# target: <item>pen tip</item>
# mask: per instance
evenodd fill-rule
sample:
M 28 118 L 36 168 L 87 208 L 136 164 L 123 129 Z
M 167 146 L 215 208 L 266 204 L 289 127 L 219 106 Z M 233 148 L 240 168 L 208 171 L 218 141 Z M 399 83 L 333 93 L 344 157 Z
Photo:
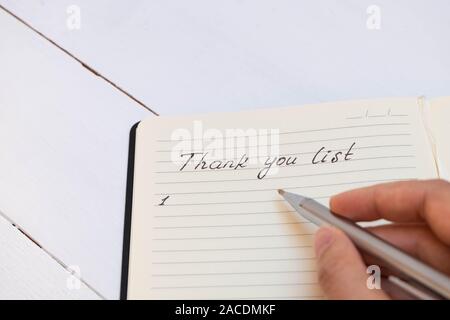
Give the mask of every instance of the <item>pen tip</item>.
M 278 193 L 281 195 L 284 195 L 285 191 L 282 189 L 278 189 Z

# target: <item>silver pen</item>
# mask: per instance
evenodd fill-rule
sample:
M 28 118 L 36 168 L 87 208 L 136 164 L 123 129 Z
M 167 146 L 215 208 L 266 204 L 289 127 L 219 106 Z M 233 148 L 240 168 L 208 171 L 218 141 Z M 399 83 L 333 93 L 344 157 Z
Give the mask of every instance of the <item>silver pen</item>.
M 389 275 L 388 280 L 413 296 L 419 299 L 450 299 L 450 278 L 446 275 L 438 271 L 396 247 L 364 229 L 354 222 L 331 212 L 327 207 L 312 199 L 282 190 L 278 190 L 279 194 L 301 215 L 308 220 L 319 226 L 328 225 L 333 226 L 343 231 L 353 242 L 358 249 L 363 252 L 382 261 L 384 265 L 390 269 L 394 270 L 396 275 Z

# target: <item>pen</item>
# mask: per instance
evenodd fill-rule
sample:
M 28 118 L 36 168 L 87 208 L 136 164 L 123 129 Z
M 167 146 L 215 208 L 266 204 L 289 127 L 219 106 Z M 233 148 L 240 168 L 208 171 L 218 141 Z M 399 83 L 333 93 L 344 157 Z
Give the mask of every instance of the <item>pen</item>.
M 278 190 L 279 194 L 301 215 L 308 220 L 319 226 L 328 225 L 336 227 L 344 232 L 352 241 L 358 249 L 382 261 L 386 266 L 395 271 L 400 276 L 389 275 L 388 280 L 415 297 L 421 299 L 450 299 L 450 278 L 444 274 L 438 271 L 403 251 L 364 229 L 354 222 L 331 212 L 327 207 L 312 199 L 282 190 Z

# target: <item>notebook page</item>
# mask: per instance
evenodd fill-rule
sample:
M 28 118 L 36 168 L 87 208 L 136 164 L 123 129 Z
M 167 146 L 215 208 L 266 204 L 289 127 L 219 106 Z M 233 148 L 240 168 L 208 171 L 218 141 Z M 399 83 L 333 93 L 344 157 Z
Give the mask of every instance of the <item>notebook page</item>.
M 313 247 L 313 235 L 316 227 L 298 215 L 275 191 L 280 188 L 299 193 L 326 203 L 331 195 L 349 189 L 389 181 L 416 178 L 430 178 L 436 176 L 432 155 L 420 116 L 417 98 L 338 103 L 194 117 L 148 119 L 140 124 L 137 131 L 131 240 L 130 248 L 128 298 L 179 299 L 305 299 L 322 297 L 317 278 Z M 246 142 L 236 142 L 246 136 Z
M 430 132 L 432 136 L 435 147 L 435 156 L 439 170 L 439 174 L 441 178 L 449 180 L 450 178 L 450 150 L 448 147 L 448 138 L 450 135 L 450 129 L 448 125 L 448 122 L 450 118 L 450 97 L 441 97 L 430 101 L 428 112 L 429 124 Z

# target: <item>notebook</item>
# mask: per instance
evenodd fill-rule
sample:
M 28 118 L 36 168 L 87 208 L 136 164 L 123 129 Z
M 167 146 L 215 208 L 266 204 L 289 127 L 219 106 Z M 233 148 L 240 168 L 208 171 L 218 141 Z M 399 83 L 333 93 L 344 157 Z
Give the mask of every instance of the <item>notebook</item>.
M 134 126 L 131 135 L 121 297 L 131 299 L 321 299 L 323 295 L 318 284 L 313 244 L 313 237 L 316 227 L 298 215 L 276 192 L 280 188 L 316 199 L 327 205 L 330 196 L 349 189 L 391 181 L 444 177 L 449 172 L 450 156 L 447 145 L 450 98 L 430 100 L 420 97 L 343 102 L 231 113 L 176 117 L 155 117 L 144 120 Z

